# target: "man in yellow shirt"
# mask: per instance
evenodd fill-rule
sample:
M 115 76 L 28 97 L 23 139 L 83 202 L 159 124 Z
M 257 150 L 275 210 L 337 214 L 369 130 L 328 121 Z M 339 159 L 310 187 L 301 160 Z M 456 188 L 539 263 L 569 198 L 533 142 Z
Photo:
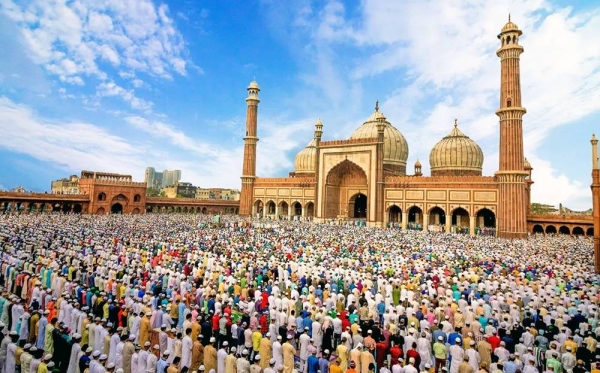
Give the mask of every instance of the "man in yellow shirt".
M 568 338 L 563 344 L 562 348 L 562 352 L 566 351 L 568 346 L 569 347 L 571 348 L 571 351 L 576 351 L 578 347 L 577 343 L 575 341 L 574 343 L 573 336 L 569 334 Z
M 262 337 L 262 336 L 261 332 L 257 329 L 251 334 L 253 352 L 252 359 L 253 359 L 255 355 L 259 354 L 260 344 Z

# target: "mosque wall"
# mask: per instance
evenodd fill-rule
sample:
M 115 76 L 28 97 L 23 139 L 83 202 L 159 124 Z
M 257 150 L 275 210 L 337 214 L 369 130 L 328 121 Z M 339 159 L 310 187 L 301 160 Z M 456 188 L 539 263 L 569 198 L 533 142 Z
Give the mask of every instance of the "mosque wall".
M 315 179 L 310 177 L 292 177 L 290 178 L 257 178 L 255 181 L 253 207 L 252 211 L 253 215 L 260 214 L 264 217 L 275 217 L 281 215 L 291 217 L 295 216 L 312 217 L 314 209 L 315 183 Z M 275 204 L 271 210 L 265 207 L 271 203 Z M 314 205 L 311 212 L 311 203 Z
M 385 223 L 392 222 L 400 223 L 404 229 L 414 224 L 425 230 L 432 229 L 450 231 L 454 227 L 468 229 L 472 235 L 477 227 L 491 227 L 497 213 L 498 194 L 497 185 L 493 177 L 475 176 L 437 176 L 431 177 L 419 176 L 407 176 L 403 177 L 388 177 L 385 181 L 386 186 L 384 195 Z

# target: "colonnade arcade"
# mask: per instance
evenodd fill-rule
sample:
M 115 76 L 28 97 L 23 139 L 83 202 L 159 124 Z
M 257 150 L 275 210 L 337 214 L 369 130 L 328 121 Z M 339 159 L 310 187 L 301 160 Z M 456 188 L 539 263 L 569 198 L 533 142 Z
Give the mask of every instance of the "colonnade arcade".
M 304 205 L 299 201 L 293 201 L 281 200 L 283 201 L 267 200 L 265 204 L 260 198 L 253 203 L 252 216 L 256 217 L 265 218 L 293 220 L 299 218 L 314 218 L 314 201 L 305 202 Z
M 15 201 L 12 202 L 6 201 L 0 203 L 0 212 L 15 212 L 36 213 L 51 212 L 74 213 L 81 213 L 87 209 L 87 203 L 70 202 L 66 201 L 48 202 L 37 202 Z
M 472 235 L 479 234 L 495 234 L 496 222 L 496 217 L 494 212 L 487 208 L 478 209 L 472 217 L 464 207 L 454 207 L 449 215 L 441 206 L 435 206 L 430 208 L 425 215 L 419 206 L 413 205 L 404 211 L 398 206 L 394 204 L 389 206 L 386 211 L 386 222 L 388 227 L 394 227 L 398 228 L 442 232 L 463 233 Z

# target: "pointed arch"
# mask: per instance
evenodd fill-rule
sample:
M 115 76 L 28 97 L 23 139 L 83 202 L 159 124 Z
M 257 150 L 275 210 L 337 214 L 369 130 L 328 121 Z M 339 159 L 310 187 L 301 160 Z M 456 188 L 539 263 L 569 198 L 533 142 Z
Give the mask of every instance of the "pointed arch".
M 485 207 L 480 209 L 476 213 L 476 227 L 481 228 L 496 228 L 496 217 L 494 212 Z
M 401 223 L 402 219 L 402 211 L 400 207 L 394 204 L 390 206 L 389 206 L 387 210 L 388 214 L 388 222 L 393 223 Z
M 407 228 L 410 229 L 422 230 L 423 218 L 423 211 L 420 206 L 414 205 L 408 208 L 408 221 Z
M 535 234 L 544 234 L 544 230 L 542 225 L 538 224 L 537 224 L 533 226 L 532 233 Z
M 573 228 L 572 233 L 573 235 L 582 236 L 583 236 L 585 232 L 584 231 L 582 227 L 577 226 Z
M 279 214 L 285 216 L 287 216 L 289 211 L 289 206 L 287 202 L 288 201 L 280 201 L 279 204 Z
M 444 209 L 439 206 L 435 206 L 430 209 L 429 214 L 429 219 L 428 221 L 430 225 L 445 226 L 446 222 L 446 213 Z
M 363 215 L 364 213 L 355 211 L 354 199 L 348 197 L 361 194 L 368 198 L 368 181 L 366 172 L 362 168 L 352 161 L 345 159 L 329 170 L 325 179 L 324 218 L 335 218 L 339 216 L 346 216 Z M 361 210 L 366 211 L 368 206 Z
M 314 216 L 314 203 L 312 202 L 308 202 L 305 206 L 305 212 L 306 210 L 305 216 L 309 218 L 313 218 Z

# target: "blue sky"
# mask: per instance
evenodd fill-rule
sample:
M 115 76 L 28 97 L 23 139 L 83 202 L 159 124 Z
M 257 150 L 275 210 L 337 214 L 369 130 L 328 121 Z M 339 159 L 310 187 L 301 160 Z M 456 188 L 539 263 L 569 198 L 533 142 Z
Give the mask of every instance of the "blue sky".
M 83 169 L 131 174 L 141 182 L 145 167 L 182 170 L 183 179 L 204 187 L 240 187 L 246 88 L 254 77 L 260 85 L 258 164 L 259 176 L 283 176 L 293 169 L 294 155 L 310 141 L 317 117 L 324 122 L 324 139 L 347 138 L 371 114 L 376 99 L 389 121 L 403 133 L 410 146 L 409 171 L 418 157 L 427 175 L 429 152 L 435 143 L 450 131 L 456 117 L 461 129 L 480 144 L 485 154 L 484 173 L 490 175 L 498 168 L 498 120 L 494 113 L 498 106 L 499 70 L 497 34 L 507 20 L 508 12 L 524 33 L 520 41 L 526 50 L 521 59 L 522 104 L 529 110 L 524 119 L 526 155 L 534 168 L 533 201 L 584 209 L 590 208 L 590 136 L 600 128 L 600 4 L 590 1 L 529 0 L 525 1 L 388 1 L 374 0 L 352 1 L 265 1 L 39 0 L 0 0 L 0 134 L 0 188 L 24 187 L 33 190 L 48 190 L 51 180 L 79 173 Z

